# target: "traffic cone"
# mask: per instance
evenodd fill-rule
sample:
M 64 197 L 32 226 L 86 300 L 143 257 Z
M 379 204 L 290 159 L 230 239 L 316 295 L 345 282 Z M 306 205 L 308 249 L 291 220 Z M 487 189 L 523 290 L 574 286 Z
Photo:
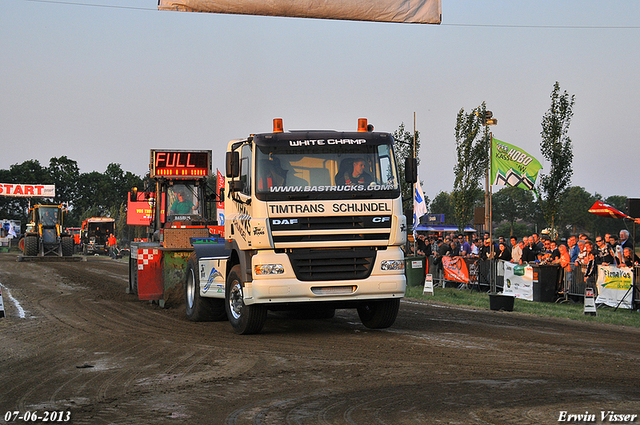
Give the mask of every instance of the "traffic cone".
M 5 316 L 4 306 L 3 302 L 2 293 L 2 288 L 0 288 L 0 318 L 6 317 Z

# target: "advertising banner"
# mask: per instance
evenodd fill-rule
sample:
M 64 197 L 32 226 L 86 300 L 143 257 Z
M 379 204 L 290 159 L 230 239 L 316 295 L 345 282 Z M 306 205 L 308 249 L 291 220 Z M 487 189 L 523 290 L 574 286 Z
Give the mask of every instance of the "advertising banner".
M 632 291 L 630 289 L 633 284 L 633 269 L 626 267 L 617 267 L 611 266 L 598 266 L 598 279 L 597 281 L 598 295 L 596 299 L 596 304 L 604 304 L 610 307 L 618 307 L 628 309 L 632 309 Z
M 35 184 L 0 183 L 0 196 L 21 197 L 40 197 L 55 198 L 55 185 Z
M 528 190 L 534 189 L 538 173 L 542 166 L 539 161 L 520 148 L 515 146 L 501 141 L 494 138 L 492 141 L 491 176 L 492 185 L 504 185 L 513 186 Z
M 129 192 L 127 207 L 127 225 L 140 225 L 149 226 L 153 217 L 153 198 L 147 199 L 146 200 L 144 192 L 137 192 L 137 201 L 131 201 L 131 193 Z
M 372 1 L 350 0 L 325 0 L 321 1 L 307 0 L 273 0 L 269 1 L 259 0 L 159 0 L 158 10 L 165 10 L 230 14 L 259 15 L 305 18 L 405 23 L 441 24 L 441 0 L 380 0 Z
M 515 296 L 517 298 L 530 301 L 533 301 L 533 268 L 530 266 L 520 265 L 508 262 L 504 262 L 504 284 L 503 293 L 509 295 Z
M 216 205 L 217 215 L 217 221 L 219 226 L 224 226 L 225 222 L 225 208 L 224 201 L 218 201 Z M 217 170 L 217 193 L 219 197 L 221 190 L 225 188 L 225 179 L 220 170 Z M 217 199 L 221 199 L 220 197 Z
M 129 192 L 127 199 L 127 225 L 139 225 L 150 226 L 153 219 L 155 204 L 155 194 L 153 193 L 137 192 L 137 201 L 131 201 L 131 193 Z M 161 215 L 162 221 L 164 224 L 164 217 L 165 203 L 163 197 L 161 205 Z
M 469 283 L 469 274 L 466 262 L 463 257 L 452 257 L 442 256 L 442 262 L 444 274 L 444 279 L 450 281 L 454 281 L 464 283 Z

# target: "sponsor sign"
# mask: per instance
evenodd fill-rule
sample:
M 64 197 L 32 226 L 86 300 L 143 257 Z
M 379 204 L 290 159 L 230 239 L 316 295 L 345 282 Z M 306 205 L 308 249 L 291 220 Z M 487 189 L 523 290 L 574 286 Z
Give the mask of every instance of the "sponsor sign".
M 137 201 L 131 201 L 131 193 L 129 192 L 127 199 L 127 225 L 139 225 L 150 226 L 153 219 L 155 204 L 155 194 L 151 193 L 147 199 L 145 192 L 137 192 Z M 164 216 L 164 197 L 162 200 L 162 210 L 161 212 L 163 218 Z
M 503 294 L 514 296 L 517 298 L 526 300 L 533 301 L 533 283 L 534 279 L 532 267 L 508 262 L 504 262 L 504 281 Z
M 465 283 L 469 283 L 469 273 L 467 265 L 463 257 L 453 257 L 443 256 L 442 261 L 444 277 L 445 280 L 458 282 Z
M 301 214 L 310 215 L 321 215 L 327 213 L 337 214 L 348 213 L 355 213 L 367 215 L 379 214 L 384 215 L 390 214 L 392 210 L 392 204 L 388 201 L 333 201 L 331 202 L 315 202 L 293 203 L 286 202 L 278 203 L 271 203 L 268 205 L 270 217 L 288 217 Z
M 598 281 L 597 279 L 598 295 L 595 304 L 604 304 L 610 307 L 618 307 L 628 309 L 632 309 L 632 292 L 634 291 L 629 290 L 633 284 L 633 272 L 631 268 L 625 267 L 620 267 L 611 266 L 598 266 Z
M 224 201 L 220 201 L 221 197 L 219 196 L 221 192 L 225 187 L 225 179 L 220 170 L 216 170 L 217 172 L 217 188 L 218 200 L 216 204 L 218 226 L 224 226 L 225 222 L 225 208 Z

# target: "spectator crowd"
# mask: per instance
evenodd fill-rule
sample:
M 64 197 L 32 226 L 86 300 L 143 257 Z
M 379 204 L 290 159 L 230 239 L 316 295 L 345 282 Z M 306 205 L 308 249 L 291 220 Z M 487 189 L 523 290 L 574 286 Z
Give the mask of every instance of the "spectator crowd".
M 420 256 L 432 257 L 435 265 L 440 265 L 443 257 L 470 257 L 482 260 L 497 259 L 519 264 L 558 265 L 564 272 L 564 281 L 572 282 L 580 275 L 588 286 L 595 288 L 598 265 L 614 265 L 620 267 L 631 267 L 640 265 L 640 260 L 635 253 L 633 242 L 628 231 L 624 228 L 618 235 L 608 234 L 597 236 L 592 241 L 586 234 L 574 235 L 563 241 L 553 240 L 544 234 L 540 237 L 537 233 L 519 238 L 512 236 L 508 240 L 501 236 L 492 242 L 487 232 L 481 240 L 476 235 L 450 234 L 443 237 L 423 234 L 418 234 L 415 243 L 416 254 Z

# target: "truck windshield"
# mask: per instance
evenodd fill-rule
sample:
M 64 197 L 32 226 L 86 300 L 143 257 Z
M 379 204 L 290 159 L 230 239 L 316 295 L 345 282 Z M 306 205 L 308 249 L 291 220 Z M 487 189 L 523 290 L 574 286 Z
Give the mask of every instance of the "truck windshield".
M 201 216 L 201 208 L 198 196 L 198 191 L 196 186 L 188 183 L 171 185 L 167 191 L 167 204 L 169 207 L 168 215 L 171 221 L 176 220 L 193 220 Z
M 256 196 L 262 200 L 319 199 L 369 198 L 394 198 L 399 196 L 399 185 L 392 147 L 388 144 L 363 144 L 346 146 L 306 146 L 302 147 L 278 146 L 258 146 L 256 154 L 256 177 L 255 184 Z

